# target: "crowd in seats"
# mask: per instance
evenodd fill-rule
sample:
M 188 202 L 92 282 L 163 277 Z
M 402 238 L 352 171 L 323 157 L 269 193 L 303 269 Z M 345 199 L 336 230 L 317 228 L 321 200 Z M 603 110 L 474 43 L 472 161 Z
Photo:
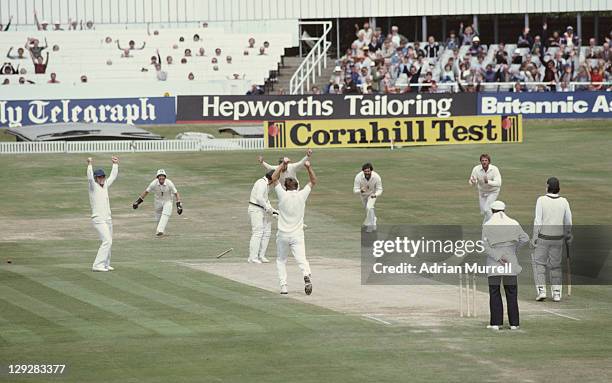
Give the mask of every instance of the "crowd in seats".
M 197 84 L 201 86 L 199 93 L 206 93 L 208 84 L 222 82 L 236 84 L 231 87 L 233 94 L 245 94 L 255 84 L 260 87 L 265 86 L 277 70 L 285 49 L 291 46 L 291 36 L 287 34 L 270 33 L 250 34 L 227 33 L 223 30 L 211 28 L 205 23 L 197 28 L 155 29 L 149 26 L 145 29 L 97 29 L 91 21 L 77 23 L 71 19 L 66 29 L 58 23 L 51 24 L 35 16 L 35 31 L 10 31 L 3 33 L 0 42 L 0 52 L 6 56 L 0 69 L 1 83 L 12 87 L 27 84 L 70 84 L 76 86 L 93 83 L 102 84 L 116 84 L 120 96 L 122 86 L 137 87 L 152 82 L 165 82 L 170 89 L 182 83 Z
M 554 31 L 549 34 L 548 26 L 544 23 L 540 34 L 534 35 L 528 27 L 523 30 L 514 43 L 481 44 L 479 33 L 475 25 L 459 25 L 459 32 L 451 31 L 444 42 L 436 41 L 432 35 L 424 42 L 409 42 L 396 25 L 385 35 L 381 28 L 372 28 L 366 22 L 361 29 L 357 24 L 356 39 L 337 62 L 332 75 L 324 89 L 313 88 L 310 93 L 354 94 L 421 92 L 425 93 L 491 91 L 534 92 L 584 90 L 612 90 L 612 30 L 602 46 L 598 45 L 595 38 L 590 38 L 585 47 L 570 25 L 565 32 Z

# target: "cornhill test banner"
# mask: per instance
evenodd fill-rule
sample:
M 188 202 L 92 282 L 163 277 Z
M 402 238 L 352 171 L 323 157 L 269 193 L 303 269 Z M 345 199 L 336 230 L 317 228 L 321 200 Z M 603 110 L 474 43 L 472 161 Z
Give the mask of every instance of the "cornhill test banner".
M 407 146 L 496 143 L 519 143 L 523 141 L 522 118 L 519 114 L 511 116 L 466 116 L 442 118 L 430 117 L 366 119 L 264 121 L 264 137 L 268 148 L 338 147 L 374 147 Z

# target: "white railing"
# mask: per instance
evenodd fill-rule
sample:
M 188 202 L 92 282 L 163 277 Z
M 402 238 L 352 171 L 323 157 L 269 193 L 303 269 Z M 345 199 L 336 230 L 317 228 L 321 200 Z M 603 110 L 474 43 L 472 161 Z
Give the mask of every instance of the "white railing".
M 332 44 L 328 39 L 332 26 L 332 21 L 322 22 L 314 21 L 310 22 L 300 22 L 300 31 L 302 25 L 323 25 L 323 32 L 291 78 L 289 85 L 289 94 L 304 94 L 304 88 L 306 92 L 310 91 L 310 87 L 311 81 L 314 85 L 317 76 L 321 76 L 322 68 L 327 68 L 327 53 Z M 304 41 L 311 41 L 314 39 L 300 36 L 300 44 Z
M 112 141 L 60 141 L 38 142 L 0 142 L 0 154 L 40 154 L 63 153 L 105 153 L 146 152 L 183 152 L 206 151 L 247 150 L 257 150 L 264 149 L 264 138 L 233 138 L 231 139 L 196 140 L 155 140 L 147 141 L 143 140 L 135 141 L 116 140 Z
M 461 82 L 462 87 L 472 86 L 476 87 L 480 84 L 480 92 L 494 92 L 512 90 L 517 83 L 521 84 L 522 89 L 532 90 L 534 87 L 543 86 L 547 88 L 552 85 L 558 85 L 557 83 L 545 82 L 523 82 L 517 81 L 515 82 Z M 605 81 L 603 82 L 569 82 L 567 91 L 586 90 L 592 85 L 602 85 L 602 91 L 606 90 L 606 87 L 612 86 L 612 81 Z M 437 86 L 440 92 L 460 92 L 459 82 L 438 82 Z M 400 89 L 402 91 L 408 87 L 414 88 L 431 87 L 431 83 L 416 83 L 412 84 L 406 83 L 396 83 L 395 87 Z

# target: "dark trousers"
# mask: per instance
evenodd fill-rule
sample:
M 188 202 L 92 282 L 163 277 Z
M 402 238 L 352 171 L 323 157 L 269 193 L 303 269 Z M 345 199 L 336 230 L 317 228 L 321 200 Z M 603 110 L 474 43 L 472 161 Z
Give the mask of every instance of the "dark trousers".
M 503 325 L 503 305 L 500 285 L 503 283 L 507 304 L 509 322 L 511 326 L 519 326 L 519 310 L 517 297 L 518 295 L 517 276 L 488 276 L 490 303 L 490 325 Z

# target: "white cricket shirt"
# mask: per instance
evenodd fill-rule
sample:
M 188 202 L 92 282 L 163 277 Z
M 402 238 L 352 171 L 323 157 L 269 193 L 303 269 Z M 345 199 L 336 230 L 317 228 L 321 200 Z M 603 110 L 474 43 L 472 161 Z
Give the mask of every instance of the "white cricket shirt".
M 288 191 L 283 188 L 279 182 L 275 187 L 279 202 L 278 203 L 279 216 L 278 223 L 278 233 L 289 234 L 303 231 L 303 223 L 306 201 L 311 191 L 310 183 L 303 188 L 304 189 Z
M 256 204 L 262 207 L 266 212 L 271 210 L 272 207 L 269 201 L 268 192 L 269 192 L 268 185 L 268 178 L 264 177 L 257 180 L 254 185 L 251 191 L 249 202 Z
M 381 195 L 383 191 L 382 180 L 378 173 L 372 171 L 369 181 L 365 176 L 363 170 L 356 175 L 354 182 L 354 188 L 353 190 L 355 194 L 360 194 L 363 196 L 370 196 L 373 194 L 377 196 L 377 197 Z M 362 188 L 365 192 L 361 192 Z
M 175 186 L 172 181 L 166 178 L 166 179 L 163 185 L 160 184 L 158 179 L 156 177 L 149 185 L 145 190 L 149 193 L 153 193 L 155 197 L 155 203 L 163 203 L 173 200 L 173 195 L 178 192 Z
M 477 185 L 479 192 L 490 192 L 499 191 L 501 187 L 502 182 L 502 178 L 498 168 L 494 165 L 490 165 L 485 173 L 483 166 L 479 164 L 474 167 L 471 173 L 470 178 L 475 177 L 477 181 Z M 489 183 L 485 183 L 484 180 L 485 174 Z
M 534 238 L 537 238 L 538 234 L 543 234 L 549 236 L 561 236 L 570 232 L 572 224 L 572 215 L 568 201 L 557 194 L 548 193 L 544 196 L 541 196 L 537 199 L 535 211 L 534 226 Z
M 111 212 L 108 194 L 108 190 L 116 179 L 118 174 L 118 165 L 113 163 L 111 172 L 109 176 L 106 180 L 104 186 L 100 186 L 94 179 L 92 166 L 90 163 L 87 167 L 88 188 L 90 204 L 92 212 L 91 217 L 94 221 L 102 222 L 111 218 Z

